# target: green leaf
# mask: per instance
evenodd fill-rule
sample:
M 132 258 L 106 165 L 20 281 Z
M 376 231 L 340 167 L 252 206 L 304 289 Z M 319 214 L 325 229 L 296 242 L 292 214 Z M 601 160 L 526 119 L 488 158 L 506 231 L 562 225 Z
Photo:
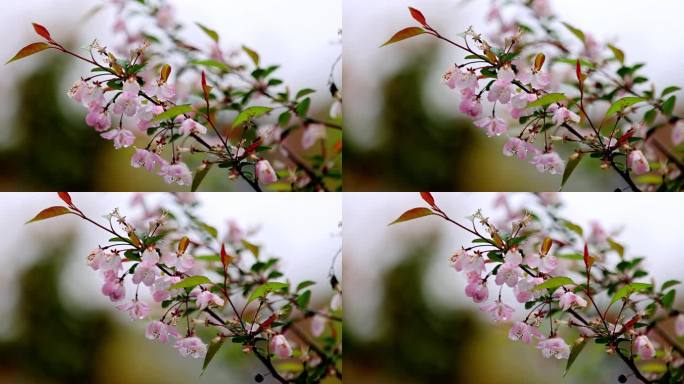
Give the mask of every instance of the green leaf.
M 660 362 L 646 362 L 648 363 L 640 364 L 638 369 L 642 372 L 647 373 L 654 373 L 661 374 L 667 372 L 667 366 L 664 364 Z
M 265 297 L 268 293 L 273 292 L 279 291 L 285 289 L 289 286 L 287 283 L 277 282 L 267 282 L 254 290 L 248 299 L 248 303 L 249 303 L 259 298 Z
M 545 106 L 567 99 L 565 95 L 561 93 L 551 93 L 543 96 L 535 101 L 531 102 L 527 105 L 527 108 L 533 108 Z
M 252 106 L 254 107 L 249 107 L 242 111 L 236 118 L 233 123 L 233 128 L 237 127 L 248 121 L 248 120 L 256 118 L 268 113 L 273 110 L 273 108 L 262 106 Z
M 219 40 L 219 36 L 217 32 L 209 28 L 198 22 L 194 23 L 205 32 L 214 42 L 218 42 Z
M 299 291 L 310 286 L 312 286 L 316 284 L 314 281 L 304 281 L 300 283 L 299 283 L 296 288 L 296 291 Z
M 663 103 L 662 108 L 662 112 L 667 116 L 671 116 L 673 112 L 676 102 L 676 95 L 675 97 L 674 95 L 670 97 Z
M 190 64 L 199 65 L 207 67 L 212 67 L 221 70 L 225 72 L 229 72 L 231 70 L 230 69 L 227 64 L 224 63 L 216 60 L 194 60 L 190 62 Z
M 608 238 L 607 240 L 609 244 L 611 249 L 615 251 L 619 254 L 620 258 L 623 258 L 624 256 L 624 246 L 616 242 L 611 238 Z
M 184 288 L 191 288 L 203 284 L 211 284 L 211 280 L 204 276 L 198 276 L 192 276 L 188 277 L 169 287 L 169 290 Z
M 306 117 L 307 114 L 311 104 L 311 98 L 308 97 L 298 103 L 295 110 L 298 116 L 302 117 Z
M 152 121 L 155 122 L 166 120 L 170 120 L 180 115 L 188 113 L 193 111 L 192 105 L 179 105 L 168 109 L 164 112 L 154 117 Z
M 574 223 L 567 220 L 563 220 L 563 225 L 568 229 L 574 232 L 580 236 L 581 238 L 583 235 L 583 229 L 578 225 Z
M 13 58 L 5 63 L 8 64 L 21 59 L 51 48 L 49 44 L 41 42 L 42 43 L 36 43 L 30 44 L 20 50 Z
M 427 33 L 424 29 L 417 27 L 409 27 L 400 31 L 395 34 L 386 42 L 380 47 L 382 47 L 401 41 L 420 35 Z
M 624 65 L 624 61 L 625 57 L 624 58 L 624 53 L 622 50 L 611 44 L 607 44 L 608 48 L 612 51 L 615 57 L 620 63 Z
M 202 222 L 201 222 L 197 224 L 205 231 L 210 234 L 210 236 L 214 237 L 215 239 L 218 235 L 218 232 L 216 228 L 212 226 Z
M 571 25 L 567 23 L 563 23 L 564 26 L 574 35 L 584 43 L 586 41 L 586 37 L 583 31 L 579 29 L 574 27 Z
M 532 291 L 536 291 L 546 289 L 554 289 L 566 285 L 576 285 L 573 280 L 567 277 L 563 276 L 559 276 L 557 277 L 553 277 L 548 279 L 534 287 Z
M 208 173 L 211 169 L 213 165 L 214 164 L 206 164 L 201 167 L 197 169 L 193 178 L 191 189 L 192 192 L 195 192 L 199 187 L 202 182 Z
M 54 217 L 72 213 L 70 209 L 66 207 L 60 206 L 54 206 L 45 209 L 38 213 L 35 217 L 30 220 L 26 222 L 26 224 L 47 219 Z
M 647 100 L 643 98 L 639 97 L 635 97 L 627 97 L 620 99 L 613 103 L 606 113 L 606 117 L 609 117 L 624 109 L 633 105 Z
M 673 289 L 669 291 L 662 297 L 662 303 L 663 307 L 669 310 L 671 309 L 672 305 L 674 302 L 676 291 Z
M 681 284 L 681 281 L 677 280 L 669 280 L 664 283 L 663 284 L 661 290 L 662 291 L 666 290 L 666 289 L 676 285 Z
M 203 374 L 209 364 L 216 354 L 220 349 L 223 344 L 225 339 L 223 337 L 219 337 L 218 340 L 212 340 L 207 350 L 203 364 L 202 372 Z
M 613 296 L 611 300 L 611 305 L 621 299 L 629 296 L 634 293 L 639 292 L 650 290 L 652 288 L 652 284 L 644 283 L 632 283 L 623 287 L 616 292 Z
M 565 185 L 572 174 L 583 158 L 584 154 L 582 153 L 574 153 L 568 161 L 563 175 L 560 189 L 562 190 Z
M 661 95 L 661 97 L 663 97 L 671 93 L 677 92 L 677 91 L 681 90 L 681 88 L 677 86 L 671 86 L 664 89 Z
M 255 51 L 244 45 L 243 44 L 242 48 L 244 52 L 246 52 L 256 66 L 258 67 L 260 62 L 260 58 L 259 54 Z
M 312 89 L 307 88 L 299 91 L 296 95 L 295 99 L 299 99 L 303 97 L 316 92 L 316 91 Z
M 260 254 L 260 247 L 248 241 L 243 239 L 241 242 L 242 242 L 243 246 L 247 249 L 258 259 Z
M 301 294 L 297 297 L 296 301 L 297 305 L 300 309 L 306 309 L 310 301 L 311 297 L 311 292 L 310 290 L 306 290 Z
M 587 339 L 583 338 L 578 338 L 573 345 L 569 356 L 563 376 L 567 375 L 571 367 L 583 349 L 586 344 Z
M 419 218 L 435 214 L 429 209 L 427 208 L 415 208 L 410 210 L 409 210 L 404 213 L 398 218 L 394 221 L 388 225 L 391 225 Z

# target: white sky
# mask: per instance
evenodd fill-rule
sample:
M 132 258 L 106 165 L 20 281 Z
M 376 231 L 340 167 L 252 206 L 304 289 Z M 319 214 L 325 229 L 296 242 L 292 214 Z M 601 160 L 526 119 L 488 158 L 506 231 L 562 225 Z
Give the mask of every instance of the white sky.
M 329 291 L 327 276 L 333 257 L 341 245 L 340 229 L 342 197 L 340 193 L 315 194 L 311 193 L 279 194 L 235 193 L 200 193 L 198 198 L 204 203 L 200 215 L 205 221 L 219 230 L 219 235 L 223 236 L 227 230 L 226 224 L 228 219 L 234 219 L 242 226 L 248 228 L 259 227 L 260 231 L 252 238 L 254 243 L 262 245 L 262 254 L 280 257 L 282 270 L 294 281 L 311 280 L 320 282 L 314 297 L 321 297 Z M 69 298 L 77 303 L 113 308 L 107 299 L 100 294 L 101 278 L 85 264 L 85 257 L 91 249 L 107 242 L 107 233 L 74 216 L 65 216 L 29 225 L 23 224 L 42 209 L 54 205 L 62 205 L 55 193 L 2 193 L 0 201 L 0 209 L 3 219 L 0 223 L 0 231 L 4 239 L 0 244 L 0 289 L 3 293 L 0 303 L 0 314 L 8 310 L 14 299 L 14 284 L 20 272 L 32 263 L 34 254 L 43 246 L 58 242 L 61 236 L 74 230 L 80 235 L 69 258 L 65 260 L 65 270 L 64 289 Z M 96 219 L 118 207 L 123 215 L 134 216 L 129 204 L 131 193 L 74 193 L 72 197 L 77 206 L 90 217 Z M 171 197 L 156 193 L 152 201 Z M 340 260 L 336 272 L 341 273 Z M 0 325 L 0 332 L 6 326 Z
M 472 240 L 463 231 L 437 218 L 427 218 L 390 227 L 386 225 L 408 209 L 425 205 L 417 193 L 345 193 L 343 213 L 345 219 L 344 236 L 344 258 L 346 298 L 363 296 L 364 300 L 346 300 L 346 323 L 362 334 L 378 328 L 373 325 L 376 320 L 382 274 L 401 259 L 412 243 L 417 243 L 428 234 L 438 230 L 442 233 L 441 242 L 435 246 L 437 258 L 430 266 L 425 288 L 431 299 L 442 306 L 477 308 L 464 294 L 465 280 L 449 266 L 448 258 L 456 249 Z M 565 202 L 564 216 L 587 229 L 591 220 L 596 219 L 609 230 L 625 229 L 615 239 L 625 245 L 627 256 L 647 256 L 643 266 L 660 282 L 684 277 L 684 266 L 681 262 L 681 219 L 684 215 L 684 196 L 680 194 L 650 194 L 616 193 L 566 193 L 561 196 Z M 440 207 L 454 219 L 462 221 L 481 207 L 486 216 L 494 217 L 493 201 L 497 194 L 489 193 L 435 193 L 435 197 Z M 515 194 L 514 200 L 529 199 L 530 196 Z

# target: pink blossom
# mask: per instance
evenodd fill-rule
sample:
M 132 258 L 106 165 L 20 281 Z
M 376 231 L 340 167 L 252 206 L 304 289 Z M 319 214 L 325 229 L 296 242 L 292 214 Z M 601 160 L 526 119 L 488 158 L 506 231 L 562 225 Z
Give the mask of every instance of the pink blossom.
M 163 164 L 159 172 L 159 175 L 164 177 L 165 182 L 169 184 L 175 183 L 179 185 L 187 185 L 191 184 L 192 180 L 192 175 L 186 164 L 182 162 L 177 162 L 170 164 Z
M 532 0 L 531 7 L 535 15 L 540 18 L 549 17 L 553 15 L 549 0 Z
M 504 256 L 505 265 L 512 267 L 516 267 L 520 265 L 522 263 L 523 259 L 522 255 L 518 249 L 509 249 Z
M 168 325 L 160 321 L 153 321 L 148 324 L 146 329 L 145 336 L 148 340 L 158 340 L 163 343 L 167 342 L 170 336 L 177 338 L 181 337 L 177 330 L 172 325 Z
M 464 249 L 463 249 L 456 251 L 450 258 L 450 262 L 452 266 L 455 270 L 459 272 L 463 270 L 463 257 L 466 252 Z
M 521 160 L 525 160 L 528 155 L 528 151 L 530 151 L 530 147 L 534 148 L 531 144 L 516 137 L 514 137 L 509 139 L 503 148 L 503 154 L 508 157 L 517 156 Z
M 590 223 L 591 227 L 591 232 L 588 241 L 593 244 L 603 244 L 608 240 L 608 235 L 605 230 L 598 221 L 593 221 Z
M 193 336 L 177 340 L 174 345 L 174 348 L 178 350 L 181 355 L 185 357 L 201 358 L 205 356 L 207 350 L 206 346 L 200 338 Z
M 527 105 L 531 102 L 537 100 L 537 95 L 532 93 L 529 94 L 524 92 L 521 92 L 514 95 L 511 100 L 511 115 L 514 119 L 518 119 L 528 110 Z
M 240 225 L 234 220 L 228 220 L 228 232 L 227 236 L 230 243 L 239 243 L 244 237 L 244 233 Z
M 507 104 L 511 99 L 513 88 L 512 82 L 514 79 L 515 75 L 512 69 L 508 67 L 502 69 L 498 71 L 497 79 L 491 86 L 487 97 L 490 102 L 498 102 L 502 104 Z
M 135 270 L 132 280 L 134 284 L 138 284 L 143 283 L 144 285 L 149 287 L 153 285 L 158 274 L 158 267 L 153 263 L 144 261 L 139 263 Z
M 486 134 L 488 137 L 499 136 L 507 132 L 508 127 L 505 121 L 499 118 L 490 117 L 486 117 L 481 119 L 474 122 L 475 126 L 479 127 L 484 129 Z
M 103 256 L 99 262 L 99 268 L 104 272 L 110 271 L 116 273 L 122 268 L 122 262 L 120 257 L 112 252 L 104 251 L 101 256 Z
M 478 98 L 474 96 L 470 96 L 468 97 L 463 97 L 459 107 L 460 112 L 464 113 L 472 118 L 477 118 L 482 112 L 483 108 Z
M 142 319 L 148 316 L 150 312 L 149 307 L 144 303 L 138 300 L 133 300 L 132 302 L 117 306 L 117 309 L 128 312 L 129 315 L 132 320 L 137 320 Z
M 540 341 L 537 345 L 537 349 L 542 350 L 542 353 L 545 358 L 549 358 L 553 357 L 557 359 L 567 359 L 570 354 L 570 349 L 563 339 L 558 337 L 552 338 Z
M 154 301 L 159 302 L 163 301 L 169 298 L 174 297 L 181 293 L 181 289 L 169 290 L 170 286 L 182 280 L 177 276 L 164 276 L 155 280 L 155 281 L 151 290 L 153 299 Z
M 304 149 L 308 149 L 312 147 L 317 141 L 325 139 L 327 135 L 326 127 L 322 124 L 309 124 L 304 130 L 302 137 L 302 146 Z
M 489 313 L 494 321 L 506 321 L 510 320 L 513 313 L 514 309 L 497 299 L 494 303 L 480 307 L 481 310 Z
M 461 264 L 462 268 L 465 272 L 469 272 L 473 271 L 477 273 L 481 273 L 485 270 L 484 259 L 480 254 L 472 252 L 463 251 L 462 256 Z
M 601 56 L 601 52 L 604 46 L 599 42 L 596 39 L 593 35 L 589 33 L 585 33 L 585 39 L 583 55 L 593 60 L 598 60 Z
M 96 271 L 100 268 L 100 264 L 104 258 L 104 254 L 106 252 L 102 249 L 98 247 L 90 252 L 86 259 L 87 264 L 94 270 Z
M 220 307 L 224 305 L 224 300 L 217 295 L 207 290 L 201 292 L 197 295 L 196 302 L 200 310 L 204 310 L 206 308 L 210 305 L 213 304 Z
M 472 282 L 466 285 L 465 292 L 466 296 L 471 298 L 475 303 L 481 303 L 487 300 L 489 293 L 486 282 L 479 278 L 478 277 L 478 281 Z
M 175 9 L 171 5 L 165 4 L 158 9 L 156 16 L 157 25 L 161 28 L 164 29 L 172 28 L 175 24 Z
M 559 107 L 555 105 L 548 109 L 554 113 L 552 119 L 555 125 L 559 126 L 565 123 L 570 122 L 578 123 L 580 120 L 580 116 L 565 107 Z
M 134 134 L 130 131 L 125 129 L 114 129 L 101 134 L 101 136 L 105 139 L 114 141 L 114 147 L 117 149 L 130 147 L 134 142 L 135 138 Z
M 105 282 L 101 290 L 104 295 L 109 297 L 112 302 L 121 301 L 125 296 L 125 288 L 121 281 L 117 280 L 110 280 Z
M 629 168 L 637 175 L 642 175 L 648 173 L 650 170 L 650 166 L 648 161 L 642 151 L 638 150 L 633 150 L 628 156 L 628 160 L 627 160 Z
M 640 335 L 635 339 L 634 346 L 640 358 L 645 360 L 649 359 L 653 359 L 656 355 L 656 351 L 652 343 L 649 338 L 645 335 Z
M 680 314 L 676 317 L 675 326 L 675 334 L 679 337 L 680 337 L 684 336 L 684 314 Z
M 531 253 L 527 255 L 523 262 L 531 267 L 538 268 L 545 273 L 553 273 L 558 268 L 560 264 L 559 260 L 555 256 L 549 255 L 542 257 L 538 254 Z
M 473 90 L 478 88 L 478 75 L 472 71 L 466 70 L 462 70 L 459 68 L 454 66 L 447 71 L 443 77 L 444 81 L 449 88 L 454 89 L 456 88 L 461 89 L 469 89 Z
M 318 337 L 319 337 L 324 333 L 327 322 L 327 320 L 324 316 L 318 315 L 314 315 L 311 321 L 311 332 L 313 336 Z
M 544 279 L 540 278 L 527 277 L 527 278 L 519 280 L 518 284 L 514 288 L 514 292 L 516 299 L 519 303 L 524 303 L 536 298 L 540 297 L 544 293 L 541 291 L 535 291 L 533 290 L 537 285 L 542 283 Z
M 535 155 L 532 161 L 531 160 L 531 164 L 535 165 L 538 171 L 544 173 L 548 173 L 553 175 L 562 173 L 565 166 L 564 162 L 556 152 L 549 152 Z
M 149 96 L 153 96 L 160 100 L 169 101 L 174 99 L 176 95 L 176 89 L 174 85 L 167 83 L 160 84 L 158 81 L 152 81 L 148 82 L 145 87 L 145 91 Z
M 196 265 L 196 261 L 194 257 L 190 254 L 185 254 L 178 257 L 176 268 L 181 272 L 186 273 L 194 269 Z
M 262 139 L 262 143 L 267 146 L 280 141 L 282 132 L 282 129 L 277 125 L 273 124 L 264 125 L 260 126 L 257 130 L 257 135 Z
M 124 114 L 130 117 L 134 116 L 138 110 L 140 103 L 138 96 L 140 90 L 140 86 L 135 79 L 127 80 L 123 85 L 123 92 L 117 97 L 113 107 L 113 112 L 118 115 Z
M 164 107 L 150 103 L 140 106 L 137 116 L 139 120 L 137 127 L 139 130 L 143 131 L 149 128 L 153 124 L 151 124 L 154 117 L 164 112 Z
M 678 145 L 684 142 L 684 120 L 678 120 L 676 124 L 674 125 L 671 136 L 671 139 L 674 145 Z
M 81 103 L 83 102 L 83 98 L 89 91 L 89 86 L 84 80 L 79 80 L 75 82 L 67 93 L 68 97 L 72 98 L 75 102 Z
M 508 335 L 509 339 L 514 341 L 518 340 L 522 340 L 524 343 L 529 344 L 532 342 L 532 338 L 535 337 L 539 339 L 543 339 L 543 337 L 539 330 L 535 327 L 528 324 L 524 322 L 516 322 L 511 328 Z
M 202 135 L 207 133 L 207 128 L 199 123 L 192 119 L 186 119 L 182 122 L 178 132 L 182 135 L 198 134 Z
M 500 286 L 504 284 L 508 285 L 509 287 L 513 287 L 517 284 L 519 277 L 518 266 L 512 266 L 507 264 L 503 264 L 498 270 L 495 280 L 496 284 Z
M 162 164 L 162 160 L 159 155 L 153 152 L 143 149 L 136 149 L 134 154 L 131 159 L 131 166 L 134 168 L 138 168 L 143 167 L 149 171 L 153 171 L 156 166 Z
M 87 125 L 92 127 L 98 132 L 102 132 L 108 130 L 111 126 L 111 119 L 107 112 L 104 111 L 102 107 L 98 105 L 90 109 L 87 115 L 85 120 Z
M 282 358 L 287 358 L 292 356 L 292 348 L 287 339 L 284 335 L 280 334 L 273 337 L 270 345 L 273 352 L 277 357 Z
M 581 297 L 572 292 L 565 292 L 559 299 L 559 305 L 562 310 L 566 311 L 570 309 L 574 306 L 577 307 L 586 307 L 587 301 Z
M 255 166 L 257 177 L 260 183 L 266 185 L 271 184 L 277 181 L 278 179 L 277 175 L 273 168 L 268 160 L 264 160 L 262 159 L 257 162 Z

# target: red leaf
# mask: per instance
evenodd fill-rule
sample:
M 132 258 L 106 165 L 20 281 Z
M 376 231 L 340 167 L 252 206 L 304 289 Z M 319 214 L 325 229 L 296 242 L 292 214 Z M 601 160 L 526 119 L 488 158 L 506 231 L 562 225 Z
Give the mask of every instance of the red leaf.
M 178 254 L 180 255 L 184 254 L 188 247 L 190 243 L 189 237 L 185 236 L 179 241 L 178 246 Z
M 426 19 L 422 13 L 422 12 L 412 7 L 408 7 L 412 17 L 422 25 L 427 27 L 427 23 Z
M 36 33 L 42 37 L 49 41 L 52 41 L 51 35 L 47 29 L 41 25 L 36 23 L 33 23 L 33 27 Z
M 579 83 L 580 91 L 583 95 L 584 80 L 584 77 L 582 73 L 581 64 L 580 60 L 578 59 L 577 58 L 576 67 L 576 75 Z
M 411 220 L 431 215 L 435 215 L 430 209 L 426 208 L 415 208 L 407 211 L 403 214 L 397 219 L 388 225 L 391 225 Z
M 225 270 L 232 261 L 232 259 L 227 253 L 225 249 L 225 244 L 222 243 L 221 248 L 220 257 L 224 270 Z
M 166 83 L 171 73 L 172 69 L 170 65 L 168 64 L 164 64 L 161 69 L 160 82 L 162 83 Z
M 27 224 L 30 223 L 58 216 L 67 214 L 72 213 L 67 207 L 59 206 L 54 206 L 45 209 L 38 213 L 34 218 L 27 222 Z
M 586 270 L 589 271 L 591 268 L 594 262 L 594 258 L 589 255 L 588 247 L 587 243 L 585 243 L 584 248 L 584 255 L 583 257 L 585 265 Z
M 59 198 L 63 200 L 67 205 L 72 206 L 73 206 L 72 200 L 68 192 L 58 192 L 58 194 Z
M 403 40 L 423 34 L 428 33 L 424 29 L 417 27 L 408 27 L 398 32 L 391 37 L 388 41 L 384 43 L 381 47 L 395 43 Z
M 254 332 L 254 334 L 258 334 L 260 333 L 267 328 L 273 323 L 274 323 L 277 318 L 277 316 L 276 314 L 272 314 L 267 320 L 260 324 L 259 328 Z
M 52 48 L 49 44 L 42 42 L 38 43 L 34 43 L 30 44 L 23 48 L 11 59 L 5 64 L 7 64 L 32 55 L 47 49 Z
M 430 192 L 420 192 L 420 194 L 423 200 L 427 202 L 430 206 L 435 207 L 435 201 L 433 197 Z
M 261 144 L 262 143 L 262 139 L 260 137 L 251 144 L 251 145 L 245 149 L 245 154 L 248 155 L 255 151 Z
M 207 84 L 205 71 L 202 71 L 201 80 L 202 84 L 202 88 L 205 89 L 206 89 Z

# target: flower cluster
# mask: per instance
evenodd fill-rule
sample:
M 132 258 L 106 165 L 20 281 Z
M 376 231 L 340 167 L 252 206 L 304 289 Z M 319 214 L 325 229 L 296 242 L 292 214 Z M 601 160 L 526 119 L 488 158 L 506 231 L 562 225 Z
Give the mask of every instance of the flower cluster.
M 385 45 L 421 35 L 430 35 L 466 52 L 463 60 L 449 68 L 443 77 L 447 86 L 461 94 L 460 110 L 490 137 L 506 137 L 502 155 L 529 161 L 540 173 L 563 174 L 562 188 L 583 158 L 591 158 L 603 169 L 613 169 L 632 190 L 680 190 L 684 176 L 684 161 L 674 148 L 684 143 L 684 120 L 673 114 L 679 87 L 670 86 L 657 93 L 656 89 L 640 71 L 645 64 L 627 64 L 624 52 L 613 44 L 600 42 L 590 34 L 560 20 L 552 11 L 548 0 L 524 0 L 504 1 L 494 0 L 486 20 L 495 30 L 486 37 L 469 27 L 458 41 L 441 35 L 418 9 L 410 8 L 411 15 L 421 26 L 406 28 L 395 34 Z M 573 149 L 566 161 L 561 154 L 571 151 L 557 151 L 562 145 Z M 670 143 L 662 142 L 662 135 L 654 135 L 661 131 L 669 133 Z M 506 18 L 508 11 L 515 12 L 515 17 Z
M 647 282 L 642 257 L 629 257 L 620 243 L 598 223 L 592 223 L 590 232 L 561 216 L 561 202 L 556 194 L 540 194 L 524 209 L 513 209 L 505 194 L 497 198 L 496 205 L 507 212 L 502 219 L 495 220 L 487 217 L 478 210 L 470 219 L 470 223 L 462 224 L 452 219 L 438 207 L 431 193 L 421 193 L 430 208 L 415 208 L 406 212 L 393 223 L 397 223 L 428 216 L 438 216 L 474 236 L 471 246 L 461 248 L 451 256 L 450 262 L 454 269 L 464 275 L 467 282 L 464 293 L 496 322 L 512 323 L 508 335 L 509 339 L 535 345 L 546 358 L 567 359 L 567 371 L 589 341 L 604 345 L 608 353 L 617 355 L 626 363 L 636 378 L 645 383 L 679 383 L 684 377 L 684 348 L 665 328 L 673 325 L 675 336 L 684 337 L 684 314 L 673 307 L 678 281 L 669 279 L 658 287 L 653 279 Z M 507 286 L 515 300 L 506 302 L 502 293 Z M 567 337 L 575 337 L 574 343 L 566 343 Z M 491 290 L 499 291 L 494 297 L 490 297 Z M 516 307 L 525 307 L 522 315 Z
M 264 185 L 273 190 L 325 191 L 339 189 L 341 182 L 341 94 L 334 81 L 335 66 L 331 69 L 330 86 L 333 101 L 329 116 L 322 120 L 311 116 L 312 89 L 304 89 L 292 94 L 275 75 L 278 65 L 263 66 L 257 52 L 244 46 L 240 51 L 223 51 L 218 32 L 198 23 L 210 41 L 207 48 L 198 47 L 181 37 L 184 27 L 176 18 L 173 6 L 165 0 L 117 0 L 109 2 L 116 8 L 115 35 L 120 42 L 110 49 L 94 41 L 85 54 L 71 51 L 54 39 L 45 27 L 34 23 L 35 32 L 45 40 L 25 47 L 10 62 L 47 49 L 54 49 L 84 61 L 93 67 L 91 74 L 75 82 L 67 95 L 87 109 L 85 122 L 117 149 L 134 147 L 130 166 L 158 173 L 167 182 L 197 189 L 212 167 L 227 169 L 229 179 L 243 178 L 254 190 L 260 191 Z M 135 147 L 141 137 L 146 137 L 144 146 Z
M 142 216 L 131 218 L 124 217 L 117 208 L 107 216 L 108 222 L 101 224 L 85 215 L 73 202 L 69 194 L 59 193 L 66 205 L 47 208 L 39 213 L 31 222 L 68 214 L 72 214 L 95 225 L 112 236 L 109 244 L 95 248 L 86 258 L 87 265 L 100 274 L 103 280 L 101 292 L 133 320 L 147 320 L 145 338 L 171 344 L 183 356 L 204 359 L 204 370 L 226 340 L 242 345 L 244 351 L 257 357 L 276 381 L 283 383 L 306 382 L 317 383 L 328 378 L 341 379 L 342 288 L 331 266 L 331 302 L 316 309 L 311 301 L 313 281 L 304 281 L 296 285 L 290 283 L 279 269 L 279 259 L 265 257 L 258 246 L 248 241 L 253 231 L 246 231 L 232 221 L 228 222 L 225 236 L 219 236 L 219 230 L 200 220 L 195 211 L 198 205 L 192 195 L 178 194 L 168 206 L 151 208 L 142 195 L 135 196 L 133 204 L 142 208 Z

